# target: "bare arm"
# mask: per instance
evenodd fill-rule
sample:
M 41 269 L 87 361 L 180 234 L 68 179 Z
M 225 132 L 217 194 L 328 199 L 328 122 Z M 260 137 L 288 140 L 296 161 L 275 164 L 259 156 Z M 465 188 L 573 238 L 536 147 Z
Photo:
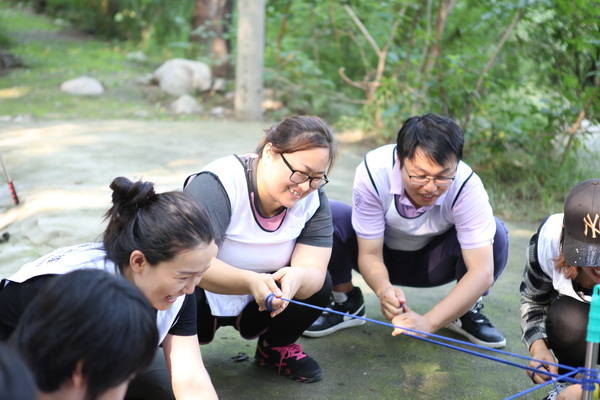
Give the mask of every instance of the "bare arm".
M 300 244 L 296 245 L 292 255 L 290 264 L 291 268 L 296 268 L 302 271 L 302 276 L 299 282 L 299 286 L 294 296 L 303 299 L 308 298 L 321 289 L 324 282 L 331 253 L 331 247 L 322 247 Z
M 383 237 L 375 239 L 365 239 L 357 236 L 358 246 L 358 265 L 361 274 L 369 286 L 375 293 L 379 299 L 382 311 L 385 317 L 391 320 L 395 316 L 403 312 L 403 308 L 406 301 L 405 295 L 401 289 L 393 286 L 390 281 L 388 272 L 383 259 L 383 245 L 384 241 Z
M 265 300 L 268 295 L 272 293 L 278 296 L 283 295 L 271 274 L 253 272 L 232 266 L 214 257 L 210 267 L 204 274 L 199 286 L 204 289 L 215 293 L 226 294 L 251 294 L 255 299 L 261 311 L 265 309 Z M 279 301 L 274 301 L 272 305 L 274 309 L 280 308 L 283 304 Z
M 425 316 L 431 324 L 433 331 L 435 331 L 446 325 L 453 320 L 461 316 L 469 310 L 486 290 L 490 288 L 493 283 L 493 249 L 491 244 L 480 248 L 474 249 L 462 250 L 463 259 L 466 265 L 467 271 L 450 293 L 432 308 Z
M 357 237 L 358 247 L 358 261 L 359 271 L 369 286 L 375 293 L 391 285 L 388 272 L 384 263 L 383 256 L 383 237 L 375 239 L 366 239 Z
M 297 298 L 302 299 L 308 298 L 320 290 L 323 285 L 331 252 L 331 247 L 324 247 L 314 246 L 298 243 L 295 247 L 294 251 L 292 255 L 289 267 L 284 267 L 272 274 L 273 279 L 279 283 L 281 287 L 282 296 L 287 299 Z M 283 311 L 289 303 L 282 300 L 282 305 L 271 314 L 275 316 Z
M 163 343 L 163 348 L 167 367 L 171 377 L 173 392 L 177 400 L 196 399 L 218 399 L 217 394 L 214 388 L 208 373 L 203 363 L 197 336 L 179 336 L 168 334 Z
M 426 332 L 434 332 L 443 327 L 453 320 L 463 315 L 493 283 L 493 258 L 492 245 L 470 250 L 463 250 L 463 258 L 467 267 L 467 272 L 450 293 L 425 314 L 421 315 L 413 311 L 405 304 L 404 313 L 396 316 L 392 320 L 394 325 Z M 403 333 L 402 329 L 396 328 L 391 335 Z

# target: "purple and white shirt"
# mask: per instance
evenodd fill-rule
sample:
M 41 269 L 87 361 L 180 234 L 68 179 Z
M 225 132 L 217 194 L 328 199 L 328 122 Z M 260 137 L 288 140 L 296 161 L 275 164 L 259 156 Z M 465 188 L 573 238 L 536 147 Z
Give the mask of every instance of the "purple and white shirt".
M 403 251 L 415 251 L 421 249 L 435 237 L 441 235 L 452 227 L 456 228 L 458 240 L 462 249 L 475 249 L 493 244 L 496 226 L 488 196 L 480 179 L 465 162 L 460 161 L 457 170 L 455 180 L 433 205 L 417 208 L 411 203 L 405 192 L 396 153 L 396 145 L 390 144 L 375 149 L 368 153 L 356 170 L 353 188 L 352 225 L 358 237 L 369 239 L 383 238 L 387 248 Z

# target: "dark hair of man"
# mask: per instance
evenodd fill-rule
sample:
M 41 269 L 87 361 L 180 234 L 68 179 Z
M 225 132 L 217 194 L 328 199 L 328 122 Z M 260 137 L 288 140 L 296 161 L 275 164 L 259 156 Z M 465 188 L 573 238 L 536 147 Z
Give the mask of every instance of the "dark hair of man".
M 36 400 L 36 385 L 31 373 L 18 354 L 11 348 L 2 342 L 0 342 L 0 399 L 7 400 Z
M 129 264 L 130 254 L 135 250 L 140 250 L 151 265 L 170 260 L 182 251 L 192 249 L 202 244 L 208 244 L 214 240 L 214 232 L 209 217 L 199 204 L 182 192 L 175 191 L 156 194 L 152 183 L 139 181 L 133 182 L 123 177 L 116 177 L 111 184 L 113 205 L 107 212 L 105 216 L 109 221 L 103 237 L 104 246 L 108 259 L 116 263 L 121 270 Z
M 93 399 L 112 387 L 118 386 L 149 365 L 159 344 L 155 313 L 143 294 L 131 283 L 122 277 L 99 270 L 84 269 L 55 277 L 42 289 L 23 314 L 11 338 L 33 372 L 39 390 L 48 393 L 56 392 L 64 382 L 71 378 L 79 364 L 87 386 L 86 399 Z
M 336 148 L 334 136 L 329 126 L 321 119 L 315 116 L 291 116 L 284 119 L 278 123 L 265 130 L 266 136 L 257 148 L 256 152 L 261 158 L 263 148 L 270 142 L 274 149 L 278 153 L 290 153 L 318 148 L 325 148 L 329 149 L 329 163 L 330 169 L 333 164 L 336 156 Z
M 439 165 L 444 165 L 449 161 L 453 159 L 457 161 L 461 160 L 463 151 L 464 140 L 463 133 L 460 127 L 450 118 L 430 113 L 425 115 L 412 117 L 406 120 L 397 135 L 397 152 L 401 167 L 405 159 L 413 159 L 418 147 L 433 161 Z

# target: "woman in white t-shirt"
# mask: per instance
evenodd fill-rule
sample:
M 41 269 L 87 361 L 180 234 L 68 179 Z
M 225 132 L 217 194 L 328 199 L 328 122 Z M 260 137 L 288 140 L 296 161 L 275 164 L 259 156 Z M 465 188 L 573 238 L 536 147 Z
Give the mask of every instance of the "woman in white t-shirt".
M 334 158 L 334 139 L 330 128 L 320 118 L 309 116 L 293 116 L 285 119 L 266 131 L 266 136 L 254 154 L 227 156 L 212 162 L 187 180 L 184 191 L 190 194 L 209 211 L 219 243 L 219 253 L 196 292 L 198 300 L 198 334 L 201 344 L 210 342 L 219 326 L 232 325 L 247 339 L 259 337 L 256 352 L 256 360 L 259 365 L 273 368 L 280 374 L 301 382 L 314 382 L 321 379 L 321 368 L 315 360 L 306 354 L 296 342 L 302 333 L 321 313 L 317 310 L 292 304 L 276 299 L 272 301 L 273 312 L 267 312 L 264 299 L 270 294 L 322 306 L 328 303 L 331 285 L 327 273 L 327 264 L 330 258 L 333 231 L 328 200 L 322 188 L 328 182 L 327 175 Z
M 139 181 L 135 183 L 120 176 L 111 183 L 113 207 L 107 211 L 108 225 L 104 233 L 102 243 L 90 243 L 59 249 L 24 266 L 0 284 L 0 339 L 6 339 L 15 328 L 26 307 L 53 276 L 87 268 L 103 270 L 126 278 L 138 287 L 156 311 L 156 322 L 164 357 L 158 355 L 146 373 L 139 374 L 131 383 L 126 398 L 142 398 L 163 399 L 199 397 L 205 399 L 217 397 L 209 376 L 203 364 L 196 335 L 196 307 L 194 290 L 216 254 L 213 229 L 205 212 L 182 192 L 155 193 L 152 183 Z

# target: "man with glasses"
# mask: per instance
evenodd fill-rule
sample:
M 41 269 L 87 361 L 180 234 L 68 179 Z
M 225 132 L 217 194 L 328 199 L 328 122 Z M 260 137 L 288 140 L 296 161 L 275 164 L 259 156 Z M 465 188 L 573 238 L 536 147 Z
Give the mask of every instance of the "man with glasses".
M 502 222 L 494 216 L 481 180 L 462 159 L 464 138 L 460 127 L 451 119 L 433 114 L 409 118 L 399 130 L 396 144 L 386 145 L 369 152 L 357 168 L 354 182 L 352 207 L 340 202 L 331 202 L 334 231 L 333 252 L 328 268 L 333 280 L 333 309 L 355 315 L 366 315 L 361 289 L 353 286 L 351 279 L 352 269 L 358 270 L 378 297 L 383 315 L 395 325 L 426 332 L 434 332 L 445 327 L 462 335 L 472 342 L 492 348 L 504 347 L 507 341 L 482 312 L 482 298 L 505 268 L 508 256 L 508 233 Z M 458 282 L 443 299 L 422 315 L 411 309 L 411 301 L 398 285 L 424 288 L 442 285 L 452 281 Z M 365 321 L 326 312 L 303 334 L 312 337 L 326 336 L 340 329 L 361 325 Z M 402 330 L 396 329 L 392 334 L 400 334 Z

